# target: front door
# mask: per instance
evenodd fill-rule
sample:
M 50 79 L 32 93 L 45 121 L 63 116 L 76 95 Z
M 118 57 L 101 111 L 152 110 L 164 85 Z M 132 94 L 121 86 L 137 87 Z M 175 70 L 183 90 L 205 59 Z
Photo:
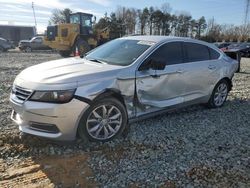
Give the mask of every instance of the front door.
M 170 42 L 165 44 L 160 47 L 155 51 L 142 63 L 141 67 L 147 67 L 148 62 L 159 63 L 165 63 L 165 68 L 162 70 L 154 70 L 150 65 L 148 69 L 143 68 L 139 68 L 136 74 L 136 89 L 138 101 L 142 105 L 147 109 L 151 107 L 154 108 L 162 108 L 178 104 L 184 102 L 185 88 L 186 80 L 183 76 L 184 71 L 182 67 L 184 62 L 183 53 L 183 42 L 179 41 L 180 42 Z
M 40 50 L 42 46 L 42 42 L 43 42 L 42 38 L 38 37 L 36 38 L 34 38 L 31 42 L 31 48 L 35 50 Z

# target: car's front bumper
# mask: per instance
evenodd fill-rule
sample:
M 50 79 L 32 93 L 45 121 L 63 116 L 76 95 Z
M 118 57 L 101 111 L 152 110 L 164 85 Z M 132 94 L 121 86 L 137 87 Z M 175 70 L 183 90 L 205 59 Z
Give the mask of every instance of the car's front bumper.
M 13 106 L 13 111 L 11 117 L 12 120 L 19 125 L 19 130 L 25 133 L 48 138 L 59 140 L 74 140 L 76 137 L 77 128 L 81 117 L 83 113 L 88 106 L 88 104 L 84 102 L 80 101 L 76 99 L 72 99 L 69 103 L 63 104 L 57 104 L 40 102 L 26 101 L 22 104 L 18 103 L 11 99 L 10 100 L 12 108 Z

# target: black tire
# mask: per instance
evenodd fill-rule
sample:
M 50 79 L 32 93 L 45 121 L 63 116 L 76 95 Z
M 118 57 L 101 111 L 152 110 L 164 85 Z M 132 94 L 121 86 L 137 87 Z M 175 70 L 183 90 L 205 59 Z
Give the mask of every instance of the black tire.
M 224 79 L 220 81 L 216 84 L 216 85 L 208 102 L 207 105 L 210 108 L 218 108 L 224 105 L 225 102 L 227 98 L 229 91 L 229 83 Z M 220 86 L 221 87 L 224 86 L 226 87 L 226 91 L 225 96 L 223 95 L 221 95 L 221 97 L 224 96 L 223 99 L 222 103 L 217 103 L 216 101 L 216 97 L 218 97 L 217 92 Z
M 26 46 L 24 51 L 28 53 L 32 52 L 32 48 L 28 46 L 27 47 Z
M 63 50 L 59 51 L 59 54 L 63 57 L 70 57 L 71 53 L 71 51 L 69 50 Z
M 104 142 L 110 141 L 111 140 L 119 136 L 121 136 L 127 125 L 127 119 L 128 121 L 126 109 L 122 103 L 118 100 L 114 98 L 108 97 L 110 98 L 104 98 L 100 100 L 95 101 L 85 112 L 81 118 L 78 127 L 78 136 L 85 141 Z M 112 123 L 110 119 L 110 123 L 105 124 L 103 123 L 104 119 L 99 119 L 97 123 L 97 121 L 95 121 L 94 125 L 88 126 L 90 125 L 86 122 L 94 119 L 92 119 L 94 115 L 95 116 L 93 112 L 99 113 L 101 115 L 100 111 L 98 112 L 99 109 L 104 105 L 108 107 L 109 105 L 110 107 L 111 108 L 107 108 L 106 115 L 105 119 L 108 119 L 108 123 L 109 122 L 109 118 L 111 119 L 113 117 L 118 115 L 115 113 L 111 115 L 112 117 L 109 116 L 109 111 L 114 105 L 114 109 L 113 111 L 118 109 L 120 113 L 121 113 L 119 118 L 121 118 L 120 121 L 121 122 L 118 128 L 113 125 L 112 127 Z M 104 129 L 108 130 L 107 129 L 107 126 L 111 126 L 113 131 L 116 130 L 116 132 L 111 135 L 107 138 L 96 138 L 97 136 L 92 136 L 100 129 L 98 136 L 100 136 L 106 137 L 104 136 L 105 132 Z M 90 133 L 93 128 L 98 126 L 97 130 L 96 128 L 93 134 Z M 108 128 L 109 132 L 111 132 L 111 128 Z M 103 110 L 102 112 L 102 117 L 103 115 Z
M 0 52 L 4 52 L 4 48 L 0 46 Z
M 88 43 L 84 40 L 80 38 L 76 41 L 76 42 L 74 50 L 76 50 L 76 46 L 77 47 L 80 55 L 83 55 L 89 51 L 90 51 L 90 47 Z
M 241 64 L 239 60 L 237 71 L 236 69 L 236 73 L 239 73 L 241 68 Z

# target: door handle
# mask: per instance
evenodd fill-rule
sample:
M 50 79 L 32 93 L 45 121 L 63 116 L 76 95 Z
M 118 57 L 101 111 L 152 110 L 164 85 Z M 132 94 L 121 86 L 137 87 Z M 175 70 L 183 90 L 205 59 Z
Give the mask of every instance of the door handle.
M 186 72 L 183 70 L 178 70 L 174 71 L 168 72 L 165 74 L 180 74 Z
M 156 78 L 160 78 L 160 75 L 154 74 L 155 75 L 150 75 L 151 77 Z
M 210 65 L 207 67 L 211 70 L 217 69 L 216 68 L 216 66 L 214 65 Z
M 183 73 L 185 71 L 181 70 L 177 70 L 176 73 Z

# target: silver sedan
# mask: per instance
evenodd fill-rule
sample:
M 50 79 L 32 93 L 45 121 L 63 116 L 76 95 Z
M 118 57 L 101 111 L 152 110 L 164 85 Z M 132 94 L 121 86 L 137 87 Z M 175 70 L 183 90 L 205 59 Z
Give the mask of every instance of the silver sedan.
M 128 127 L 129 122 L 150 117 L 169 110 L 193 104 L 204 103 L 209 107 L 216 108 L 223 105 L 232 86 L 232 78 L 238 66 L 238 62 L 227 56 L 213 45 L 200 41 L 187 38 L 182 38 L 159 36 L 134 36 L 117 39 L 107 43 L 95 49 L 84 56 L 51 61 L 30 67 L 22 71 L 15 79 L 10 98 L 13 109 L 11 118 L 18 124 L 21 131 L 26 133 L 58 140 L 74 140 L 78 134 L 83 139 L 94 141 L 108 141 L 122 134 Z

